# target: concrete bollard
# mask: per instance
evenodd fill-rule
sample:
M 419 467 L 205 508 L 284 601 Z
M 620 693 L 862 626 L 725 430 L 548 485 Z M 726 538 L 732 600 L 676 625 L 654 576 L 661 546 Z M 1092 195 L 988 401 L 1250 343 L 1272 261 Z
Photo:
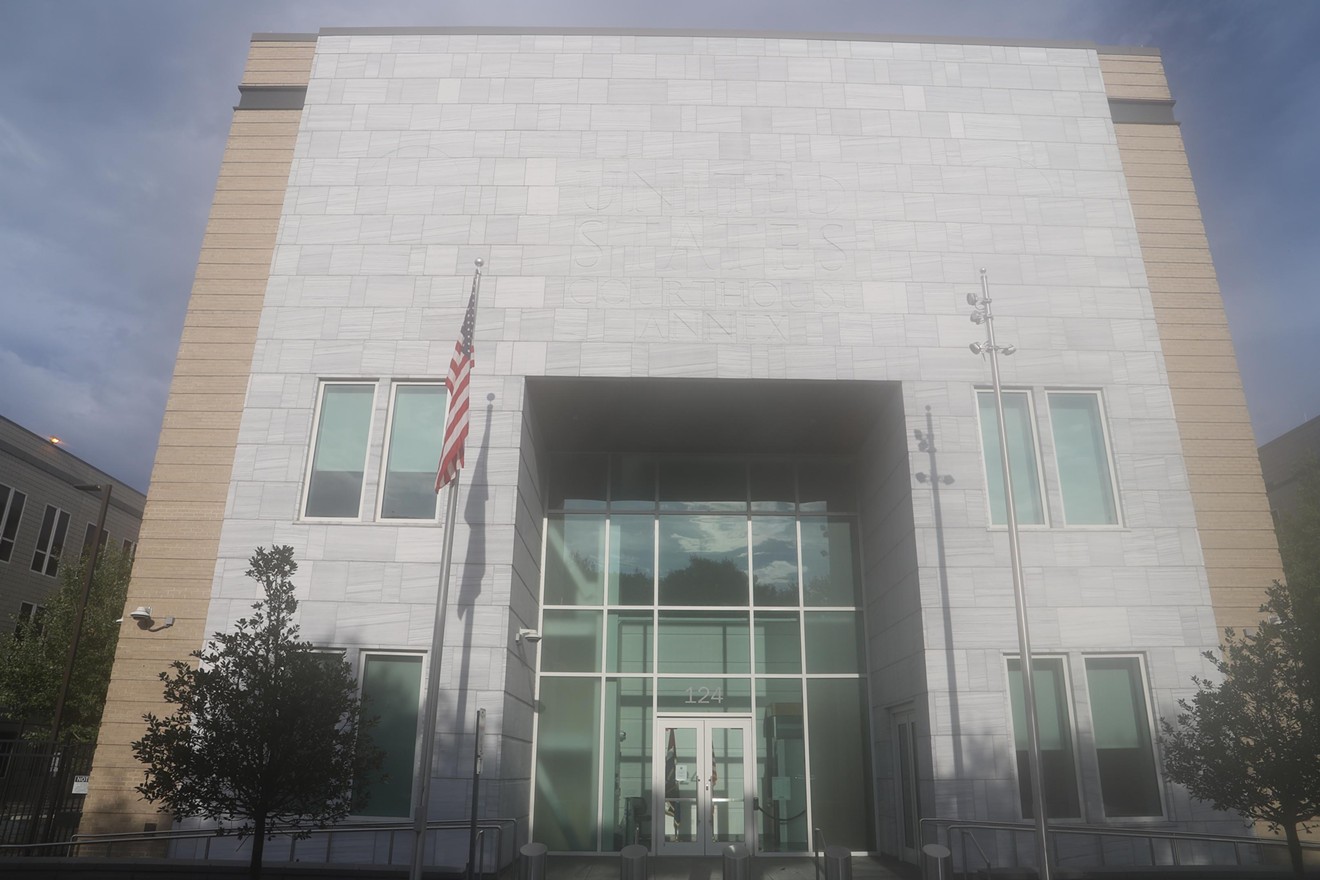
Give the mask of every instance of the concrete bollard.
M 834 845 L 825 847 L 825 880 L 852 880 L 852 860 L 851 851 L 845 847 Z
M 751 880 L 750 863 L 750 854 L 747 847 L 741 843 L 734 843 L 724 848 L 722 864 L 723 874 L 723 880 Z
M 520 855 L 519 876 L 520 880 L 545 880 L 547 857 L 547 845 L 537 842 L 532 842 L 524 845 L 520 848 Z
M 645 846 L 638 844 L 633 844 L 624 847 L 620 852 L 620 880 L 648 880 L 648 859 L 649 851 Z

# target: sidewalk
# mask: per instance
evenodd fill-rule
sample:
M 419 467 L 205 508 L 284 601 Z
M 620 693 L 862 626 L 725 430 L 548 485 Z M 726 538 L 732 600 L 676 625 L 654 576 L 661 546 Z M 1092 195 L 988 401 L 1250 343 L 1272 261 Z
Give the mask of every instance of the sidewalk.
M 618 855 L 586 856 L 563 856 L 549 855 L 547 863 L 546 880 L 619 880 L 620 862 Z M 649 880 L 722 880 L 722 859 L 718 857 L 653 857 L 648 858 Z M 751 880 L 816 880 L 823 877 L 823 861 L 820 875 L 813 859 L 801 857 L 760 857 L 751 859 Z M 852 861 L 852 880 L 917 880 L 920 874 L 916 867 L 889 860 L 866 856 L 855 856 Z

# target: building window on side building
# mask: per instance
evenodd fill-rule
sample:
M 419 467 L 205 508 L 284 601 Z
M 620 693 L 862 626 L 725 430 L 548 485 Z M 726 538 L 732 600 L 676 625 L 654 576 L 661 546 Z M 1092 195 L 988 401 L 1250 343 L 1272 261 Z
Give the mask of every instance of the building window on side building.
M 45 607 L 28 602 L 22 602 L 16 619 L 15 638 L 22 636 L 29 623 L 37 635 L 42 632 Z
M 419 706 L 422 678 L 422 657 L 418 655 L 364 653 L 362 667 L 363 717 L 376 716 L 379 720 L 369 733 L 371 739 L 384 753 L 383 778 L 373 783 L 368 790 L 365 805 L 358 810 L 358 815 L 374 817 L 406 817 L 410 815 L 418 735 Z
M 96 524 L 93 522 L 89 522 L 86 527 L 82 551 L 82 556 L 88 556 L 91 552 L 96 531 Z M 104 552 L 108 537 L 108 532 L 103 529 L 100 534 L 99 548 L 99 552 Z
M 134 560 L 137 546 L 135 542 L 129 539 L 124 539 L 122 543 L 122 552 L 124 556 L 130 563 Z
M 1063 659 L 1059 657 L 1034 657 L 1033 662 L 1033 681 L 1036 695 L 1045 801 L 1049 819 L 1073 819 L 1081 816 L 1074 745 Z M 1025 710 L 1020 661 L 1016 658 L 1008 658 L 1008 672 L 1018 776 L 1021 813 L 1024 818 L 1034 818 Z
M 31 565 L 31 570 L 53 577 L 57 574 L 60 555 L 63 549 L 70 518 L 69 513 L 47 504 Z
M 393 387 L 386 443 L 386 453 L 379 510 L 379 519 L 435 520 L 437 495 L 434 489 L 442 443 L 447 396 L 444 386 L 438 383 L 396 383 Z
M 304 516 L 309 518 L 356 519 L 360 517 L 362 492 L 375 392 L 375 383 L 324 383 L 321 387 L 314 431 L 312 459 L 303 510 Z
M 1085 662 L 1104 815 L 1109 818 L 1158 817 L 1163 815 L 1146 692 L 1139 657 L 1087 657 Z
M 0 561 L 7 562 L 11 560 L 16 537 L 26 500 L 25 494 L 7 486 L 0 485 Z
M 1047 396 L 1062 498 L 1064 522 L 1069 525 L 1119 525 L 1119 519 L 1115 488 L 1104 421 L 1102 416 L 1099 394 L 1092 392 L 1049 392 Z
M 1046 518 L 1039 460 L 1030 395 L 1025 391 L 1004 391 L 1003 402 L 1017 520 L 1021 525 L 1045 525 Z M 977 393 L 979 418 L 991 519 L 993 525 L 1003 525 L 1007 522 L 1002 459 L 994 392 L 980 389 Z

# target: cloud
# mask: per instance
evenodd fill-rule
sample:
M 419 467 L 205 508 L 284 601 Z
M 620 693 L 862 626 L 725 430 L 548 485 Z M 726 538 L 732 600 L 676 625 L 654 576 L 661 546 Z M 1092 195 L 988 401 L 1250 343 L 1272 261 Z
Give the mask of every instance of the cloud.
M 135 389 L 102 384 L 94 372 L 79 374 L 26 361 L 13 352 L 0 349 L 0 374 L 7 379 L 0 387 L 0 412 L 37 434 L 59 436 L 68 451 L 141 491 L 146 491 L 151 461 L 140 454 L 142 448 L 154 449 L 161 422 L 161 408 L 156 408 L 156 394 L 145 395 Z
M 324 25 L 482 25 L 669 27 L 997 36 L 1161 45 L 1173 87 L 1235 336 L 1257 435 L 1266 440 L 1320 407 L 1310 341 L 1319 329 L 1309 262 L 1320 224 L 1310 202 L 1320 185 L 1312 155 L 1320 133 L 1320 118 L 1308 110 L 1320 100 L 1320 65 L 1309 38 L 1320 29 L 1320 3 L 1288 3 L 1012 2 L 838 0 L 713 3 L 682 0 L 661 4 L 607 0 L 551 4 L 526 0 L 462 0 L 439 7 L 431 2 L 329 2 L 307 7 L 246 0 L 204 5 L 151 2 L 120 4 L 70 0 L 58 4 L 6 4 L 0 8 L 0 75 L 7 87 L 0 127 L 0 344 L 9 373 L 0 385 L 0 411 L 29 427 L 87 437 L 86 457 L 122 477 L 146 483 L 196 258 L 252 31 L 316 31 Z
M 34 143 L 30 140 L 11 122 L 3 116 L 0 116 L 0 164 L 6 168 L 8 174 L 18 175 L 44 169 L 46 161 Z

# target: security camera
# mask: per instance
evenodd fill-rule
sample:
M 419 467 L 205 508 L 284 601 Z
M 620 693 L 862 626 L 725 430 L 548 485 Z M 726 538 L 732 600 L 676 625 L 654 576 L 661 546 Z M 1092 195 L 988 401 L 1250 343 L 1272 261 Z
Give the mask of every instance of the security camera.
M 535 644 L 542 640 L 542 634 L 537 630 L 526 628 L 522 628 L 517 631 L 516 641 L 520 642 L 524 641 Z
M 135 620 L 142 621 L 150 621 L 152 618 L 152 611 L 150 607 L 140 606 L 130 613 L 130 617 Z

